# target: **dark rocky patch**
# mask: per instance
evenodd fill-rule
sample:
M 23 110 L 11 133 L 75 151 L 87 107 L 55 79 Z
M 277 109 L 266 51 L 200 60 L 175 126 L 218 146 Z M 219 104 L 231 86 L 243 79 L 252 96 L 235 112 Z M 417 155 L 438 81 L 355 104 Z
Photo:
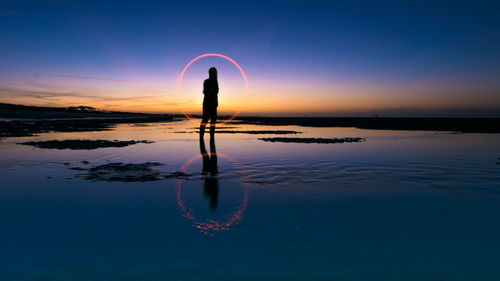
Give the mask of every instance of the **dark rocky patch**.
M 149 123 L 165 121 L 173 121 L 172 116 L 164 115 L 145 116 L 139 115 L 138 116 L 108 117 L 104 117 L 92 119 L 76 118 L 60 120 L 46 120 L 0 121 L 0 138 L 33 136 L 41 133 L 50 132 L 76 132 L 99 131 L 110 130 L 114 128 L 116 124 L 134 124 Z
M 315 143 L 323 144 L 340 143 L 344 143 L 361 142 L 366 140 L 363 138 L 349 138 L 351 137 L 345 138 L 291 138 L 277 137 L 275 138 L 259 138 L 259 140 L 270 142 L 296 143 L 308 143 L 306 144 Z
M 241 127 L 229 126 L 216 126 L 216 128 L 224 130 L 230 129 L 234 129 L 239 128 Z M 199 129 L 199 125 L 198 127 L 194 127 L 188 128 L 186 129 L 192 129 L 197 130 Z M 209 126 L 209 124 L 207 124 L 207 129 Z
M 149 127 L 154 125 L 151 124 L 143 123 L 139 123 L 137 124 L 132 124 L 133 127 Z
M 91 150 L 100 148 L 115 147 L 124 147 L 135 144 L 140 143 L 145 143 L 147 144 L 154 143 L 153 141 L 143 140 L 135 141 L 137 140 L 124 141 L 120 141 L 116 140 L 112 141 L 104 140 L 65 140 L 61 141 L 57 140 L 52 140 L 50 141 L 26 142 L 17 144 L 34 146 L 39 148 L 50 149 L 60 149 L 83 150 Z
M 290 134 L 300 134 L 303 132 L 288 130 L 215 130 L 215 133 L 224 134 L 275 134 L 279 135 Z
M 138 164 L 126 164 L 118 162 L 110 163 L 93 167 L 89 169 L 82 169 L 88 171 L 77 175 L 77 176 L 92 181 L 123 182 L 137 182 L 156 181 L 162 179 L 162 171 L 152 168 L 154 167 L 164 165 L 157 162 L 149 162 Z
M 87 170 L 86 169 L 79 167 L 72 167 L 69 169 L 76 170 L 81 170 L 79 171 L 83 170 Z
M 153 167 L 165 165 L 157 162 L 148 162 L 137 164 L 133 164 L 131 163 L 127 164 L 119 162 L 113 162 L 89 168 L 73 167 L 69 169 L 75 170 L 86 171 L 75 176 L 88 180 L 93 181 L 122 182 L 139 182 L 156 181 L 166 179 L 191 179 L 192 174 L 187 173 L 180 171 L 166 172 L 166 173 Z
M 91 162 L 85 160 L 80 162 L 83 164 L 87 165 Z
M 289 130 L 217 130 L 216 128 L 215 133 L 218 134 L 273 134 L 277 135 L 292 134 L 300 134 L 304 132 L 302 132 Z M 173 133 L 195 133 L 199 134 L 199 131 L 176 131 Z M 210 131 L 206 131 L 207 134 Z
M 164 178 L 167 179 L 175 178 L 176 179 L 191 179 L 189 178 L 193 175 L 191 174 L 180 171 L 176 171 L 174 172 L 170 172 L 164 175 Z

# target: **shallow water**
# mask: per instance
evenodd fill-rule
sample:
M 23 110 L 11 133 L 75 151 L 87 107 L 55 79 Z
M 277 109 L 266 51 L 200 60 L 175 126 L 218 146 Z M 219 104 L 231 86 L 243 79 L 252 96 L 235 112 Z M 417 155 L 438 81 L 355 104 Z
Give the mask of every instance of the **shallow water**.
M 208 133 L 204 138 L 207 152 L 216 145 L 218 174 L 202 173 L 203 164 L 198 133 L 175 133 L 196 131 L 195 124 L 182 122 L 131 125 L 119 125 L 113 131 L 59 133 L 48 133 L 33 137 L 10 138 L 0 141 L 1 160 L 0 217 L 3 225 L 0 235 L 0 280 L 423 280 L 500 280 L 500 163 L 500 134 L 455 134 L 439 132 L 365 130 L 350 128 L 310 128 L 294 126 L 263 126 L 231 124 L 230 130 L 292 130 L 304 133 L 296 135 L 279 135 L 283 137 L 334 138 L 363 137 L 365 142 L 328 144 L 272 143 L 257 139 L 274 135 L 218 134 L 211 146 Z M 152 167 L 170 177 L 156 181 L 132 182 L 85 179 L 75 167 L 86 169 L 115 162 L 134 163 L 158 162 L 165 165 Z M 63 139 L 152 140 L 154 144 L 137 144 L 120 148 L 103 148 L 92 150 L 66 150 L 42 149 L 15 144 L 19 142 Z M 214 159 L 205 168 L 214 166 Z

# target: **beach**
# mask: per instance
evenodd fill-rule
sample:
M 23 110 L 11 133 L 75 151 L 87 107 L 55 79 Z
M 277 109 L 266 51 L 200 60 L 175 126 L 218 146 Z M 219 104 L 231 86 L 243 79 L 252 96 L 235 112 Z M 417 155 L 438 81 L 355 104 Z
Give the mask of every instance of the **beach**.
M 361 129 L 349 127 L 253 124 L 241 119 L 216 129 L 227 133 L 215 134 L 213 145 L 207 132 L 202 146 L 194 123 L 186 119 L 157 122 L 115 122 L 104 129 L 36 131 L 33 136 L 5 137 L 0 141 L 2 180 L 0 214 L 5 227 L 0 236 L 2 244 L 0 279 L 96 280 L 96 276 L 108 280 L 235 280 L 423 280 L 497 280 L 500 276 L 498 266 L 500 243 L 496 234 L 500 229 L 497 218 L 500 214 L 499 135 L 450 131 Z M 364 139 L 356 142 L 303 143 L 299 142 L 266 142 L 260 138 L 340 139 Z M 203 147 L 212 158 L 211 150 L 216 148 L 217 173 L 205 173 Z

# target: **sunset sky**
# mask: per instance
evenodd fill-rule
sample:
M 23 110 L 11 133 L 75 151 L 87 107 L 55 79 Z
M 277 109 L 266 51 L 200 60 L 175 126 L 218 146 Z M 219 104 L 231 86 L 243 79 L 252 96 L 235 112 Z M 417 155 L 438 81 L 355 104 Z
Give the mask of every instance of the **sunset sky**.
M 378 114 L 382 116 L 500 116 L 500 27 L 499 6 L 488 2 L 434 1 L 424 4 L 420 1 L 367 2 L 355 1 L 173 1 L 162 3 L 146 1 L 11 1 L 0 5 L 1 50 L 0 55 L 0 102 L 49 106 L 89 105 L 105 110 L 170 113 L 184 110 L 199 114 L 203 97 L 201 89 L 209 67 L 214 66 L 219 69 L 220 99 L 220 112 L 229 114 L 241 108 L 243 115 L 352 116 Z M 176 79 L 186 64 L 192 59 L 204 53 L 220 53 L 233 58 L 243 69 L 248 77 L 249 91 L 245 97 L 243 80 L 237 68 L 223 58 L 213 57 L 200 59 L 186 71 L 180 91 L 176 91 Z

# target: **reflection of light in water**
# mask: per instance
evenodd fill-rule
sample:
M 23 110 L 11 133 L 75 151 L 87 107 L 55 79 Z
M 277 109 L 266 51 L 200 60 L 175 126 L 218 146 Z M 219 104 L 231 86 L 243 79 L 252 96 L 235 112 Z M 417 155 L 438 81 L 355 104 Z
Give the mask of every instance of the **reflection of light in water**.
M 228 60 L 236 66 L 240 72 L 244 81 L 245 88 L 245 92 L 244 96 L 247 96 L 248 92 L 248 81 L 245 73 L 238 63 L 231 58 L 227 56 L 221 54 L 215 53 L 207 53 L 199 56 L 193 59 L 186 65 L 177 79 L 176 87 L 176 91 L 179 95 L 183 76 L 185 72 L 189 67 L 193 63 L 202 58 L 207 57 L 219 57 Z M 217 122 L 220 124 L 224 124 L 232 120 L 237 117 L 242 110 L 241 106 L 231 117 L 226 120 L 222 122 Z M 191 121 L 199 125 L 201 122 L 197 120 L 190 114 L 184 110 L 181 112 Z
M 244 191 L 243 199 L 234 212 L 228 216 L 227 215 L 225 220 L 221 221 L 209 218 L 202 219 L 193 215 L 191 208 L 187 207 L 182 199 L 181 193 L 182 179 L 178 179 L 176 184 L 177 202 L 183 213 L 183 216 L 191 220 L 194 227 L 198 229 L 204 234 L 212 236 L 211 232 L 220 231 L 225 231 L 229 230 L 231 226 L 239 222 L 247 206 L 248 200 L 248 189 L 245 184 L 241 184 Z M 191 158 L 181 167 L 180 171 L 185 172 L 187 168 L 191 165 L 193 161 L 200 159 L 203 155 L 196 155 Z M 230 160 L 234 166 L 239 163 L 231 157 L 223 154 L 217 153 L 216 156 Z

